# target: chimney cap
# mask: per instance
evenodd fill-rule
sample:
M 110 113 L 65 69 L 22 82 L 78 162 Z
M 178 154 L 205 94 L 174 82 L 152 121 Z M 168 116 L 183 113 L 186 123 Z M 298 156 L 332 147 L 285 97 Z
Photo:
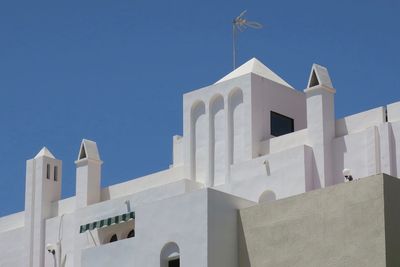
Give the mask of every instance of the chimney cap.
M 77 161 L 83 160 L 86 159 L 97 161 L 101 161 L 97 146 L 96 142 L 90 140 L 84 139 L 83 139 L 81 143 Z

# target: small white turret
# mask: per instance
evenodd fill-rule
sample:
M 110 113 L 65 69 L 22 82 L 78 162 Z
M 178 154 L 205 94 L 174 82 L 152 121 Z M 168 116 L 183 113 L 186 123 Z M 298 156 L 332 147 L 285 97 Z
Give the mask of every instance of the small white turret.
M 44 146 L 34 158 L 27 161 L 26 174 L 25 212 L 25 244 L 27 253 L 26 262 L 26 266 L 33 267 L 40 267 L 44 266 L 45 241 L 45 220 L 51 217 L 51 203 L 61 199 L 62 166 L 62 162 L 54 157 L 52 153 Z
M 81 144 L 80 149 L 77 160 L 75 161 L 77 169 L 76 170 L 76 208 L 82 208 L 100 201 L 101 183 L 101 166 L 103 162 L 100 159 L 98 150 L 97 145 L 94 141 L 83 139 Z

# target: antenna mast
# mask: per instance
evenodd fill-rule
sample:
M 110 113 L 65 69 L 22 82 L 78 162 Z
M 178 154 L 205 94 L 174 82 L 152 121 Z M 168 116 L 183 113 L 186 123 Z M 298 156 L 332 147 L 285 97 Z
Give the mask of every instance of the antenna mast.
M 248 27 L 256 29 L 260 29 L 263 27 L 260 23 L 252 21 L 248 21 L 244 18 L 243 17 L 247 10 L 244 10 L 240 15 L 233 20 L 232 25 L 232 37 L 233 57 L 233 68 L 235 71 L 236 67 L 236 63 L 237 43 L 236 45 L 237 40 L 237 36 L 238 30 L 242 32 Z

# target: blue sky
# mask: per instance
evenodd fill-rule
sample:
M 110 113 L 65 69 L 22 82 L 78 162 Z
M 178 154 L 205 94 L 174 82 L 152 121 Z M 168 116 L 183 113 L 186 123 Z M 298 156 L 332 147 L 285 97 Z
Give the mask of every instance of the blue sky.
M 293 1 L 187 1 L 179 0 L 161 1 L 107 0 L 61 1 L 13 1 L 0 2 L 0 217 L 24 209 L 25 161 L 34 156 L 43 146 L 47 146 L 57 158 L 63 160 L 63 197 L 72 196 L 75 191 L 75 161 L 82 137 L 97 141 L 104 162 L 102 184 L 106 186 L 164 169 L 171 163 L 172 135 L 182 134 L 182 94 L 213 83 L 232 70 L 231 41 L 231 20 L 244 9 L 248 9 L 247 18 L 266 25 L 262 30 L 247 30 L 239 35 L 238 63 L 242 63 L 255 56 L 300 91 L 305 88 L 312 63 L 317 63 L 328 67 L 336 90 L 336 115 L 340 117 L 400 100 L 400 15 L 400 0 L 330 1 L 313 0 Z

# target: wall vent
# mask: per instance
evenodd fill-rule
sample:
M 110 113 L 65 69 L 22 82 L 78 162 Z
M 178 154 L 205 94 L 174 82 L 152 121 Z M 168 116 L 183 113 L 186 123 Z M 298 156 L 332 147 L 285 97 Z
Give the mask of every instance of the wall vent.
M 88 156 L 86 156 L 85 146 L 82 142 L 81 150 L 79 156 L 79 160 L 84 159 Z
M 311 87 L 315 86 L 320 85 L 318 78 L 315 72 L 315 69 L 314 71 L 313 69 L 312 74 L 308 88 L 309 87 Z
M 331 81 L 328 70 L 324 67 L 317 64 L 313 64 L 309 77 L 308 84 L 307 88 L 309 88 L 317 86 L 321 86 L 334 89 L 333 88 L 332 81 Z

